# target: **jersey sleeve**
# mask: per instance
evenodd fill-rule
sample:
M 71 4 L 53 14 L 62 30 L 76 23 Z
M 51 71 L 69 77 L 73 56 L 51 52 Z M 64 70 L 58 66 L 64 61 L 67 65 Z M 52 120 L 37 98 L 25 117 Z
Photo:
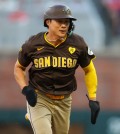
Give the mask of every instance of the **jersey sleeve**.
M 83 48 L 80 55 L 78 60 L 78 64 L 83 68 L 89 65 L 91 60 L 95 58 L 96 58 L 96 57 L 93 52 L 87 45 L 84 40 L 82 40 Z
M 24 43 L 20 49 L 19 53 L 18 54 L 18 61 L 23 67 L 27 67 L 31 62 L 30 53 L 30 43 L 31 43 L 30 39 L 28 40 Z

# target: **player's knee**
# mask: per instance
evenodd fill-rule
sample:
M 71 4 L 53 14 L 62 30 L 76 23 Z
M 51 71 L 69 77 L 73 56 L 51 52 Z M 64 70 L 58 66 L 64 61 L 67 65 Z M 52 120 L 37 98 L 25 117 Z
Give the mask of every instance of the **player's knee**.
M 52 134 L 52 132 L 51 123 L 47 120 L 43 119 L 45 120 L 40 119 L 42 120 L 38 120 L 37 122 L 37 120 L 33 122 L 33 128 L 34 126 L 33 130 L 35 130 L 34 134 Z

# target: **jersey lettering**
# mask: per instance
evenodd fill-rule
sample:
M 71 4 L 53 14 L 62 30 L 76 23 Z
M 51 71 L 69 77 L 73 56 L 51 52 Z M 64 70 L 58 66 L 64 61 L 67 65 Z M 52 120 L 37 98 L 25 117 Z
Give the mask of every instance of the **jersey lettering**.
M 72 68 L 76 66 L 77 60 L 75 59 L 63 57 L 57 57 L 51 56 L 53 57 L 47 56 L 49 57 L 42 57 L 38 59 L 34 59 L 34 62 L 35 68 L 41 68 L 53 66 L 54 67 L 59 67 L 68 68 Z

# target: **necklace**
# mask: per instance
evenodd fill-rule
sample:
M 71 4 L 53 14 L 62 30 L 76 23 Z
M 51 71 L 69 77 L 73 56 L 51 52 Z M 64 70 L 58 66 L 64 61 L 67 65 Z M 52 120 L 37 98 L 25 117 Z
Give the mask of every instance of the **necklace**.
M 51 40 L 47 38 L 48 41 L 51 42 L 62 41 L 64 40 L 64 38 L 60 38 L 55 40 Z
M 55 42 L 59 39 L 54 40 L 46 39 L 50 42 Z

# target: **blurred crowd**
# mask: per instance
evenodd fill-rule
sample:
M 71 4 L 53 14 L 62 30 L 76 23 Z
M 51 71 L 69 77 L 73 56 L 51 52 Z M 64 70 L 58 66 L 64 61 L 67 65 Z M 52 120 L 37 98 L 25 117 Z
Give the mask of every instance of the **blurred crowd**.
M 99 9 L 100 14 L 102 14 L 102 19 L 106 21 L 106 25 L 108 23 L 109 26 L 111 26 L 111 29 L 109 31 L 111 30 L 111 34 L 114 36 L 116 36 L 120 35 L 120 0 L 93 0 L 97 5 L 96 4 L 98 11 Z M 30 0 L 0 0 L 0 11 L 1 11 L 3 7 L 4 11 L 5 9 L 10 11 L 15 10 L 24 9 L 24 5 L 26 5 L 26 3 L 30 6 L 29 4 L 32 3 L 33 5 L 38 7 L 43 1 L 46 2 L 48 1 L 44 0 L 34 0 L 33 2 Z M 72 0 L 70 1 L 79 2 L 83 0 L 81 0 Z M 38 9 L 40 8 L 36 8 L 36 10 Z M 41 8 L 40 10 L 42 10 Z M 57 0 L 56 1 L 57 3 Z M 107 25 L 106 26 L 107 28 Z
M 106 36 L 106 45 L 109 45 L 113 43 L 110 42 L 114 42 L 113 45 L 116 42 L 119 42 L 120 34 L 120 0 L 92 0 L 95 5 L 96 8 L 100 15 L 105 26 Z M 114 41 L 115 39 L 115 42 Z
M 0 44 L 9 44 L 10 48 L 11 48 L 10 44 L 13 44 L 13 40 L 15 44 L 19 44 L 23 41 L 30 35 L 28 34 L 39 32 L 39 30 L 36 26 L 42 26 L 42 19 L 40 18 L 45 7 L 49 6 L 54 3 L 60 2 L 65 3 L 69 3 L 68 5 L 74 9 L 74 13 L 76 14 L 78 18 L 83 19 L 89 18 L 88 15 L 84 16 L 80 14 L 84 12 L 85 12 L 88 7 L 87 5 L 86 7 L 85 1 L 89 2 L 87 3 L 93 2 L 93 4 L 98 12 L 100 17 L 101 17 L 102 23 L 104 23 L 104 28 L 106 41 L 105 44 L 109 45 L 113 39 L 113 38 L 118 39 L 120 36 L 120 0 L 50 0 L 52 1 L 46 0 L 0 0 L 0 30 L 1 28 L 0 37 Z M 85 38 L 85 36 L 89 37 L 89 32 L 91 31 L 87 28 L 88 30 L 85 34 L 85 30 L 86 26 L 82 26 L 85 28 L 80 27 L 81 33 L 83 32 L 84 36 Z M 80 20 L 79 25 L 81 25 L 82 21 L 83 20 Z M 41 30 L 45 30 L 41 27 L 40 28 Z M 32 28 L 34 24 L 36 27 Z M 98 21 L 97 21 L 93 23 L 98 23 Z M 11 34 L 9 34 L 9 31 L 11 31 Z M 97 32 L 97 36 L 99 36 L 98 32 Z M 99 29 L 97 31 L 100 31 L 100 27 Z M 90 12 L 88 11 L 90 15 L 91 13 Z M 86 24 L 85 22 L 82 24 Z M 94 43 L 90 43 L 88 44 L 92 44 Z M 95 21 L 95 18 L 94 20 L 91 21 Z M 98 24 L 97 27 L 99 27 Z M 16 48 L 18 48 L 17 45 Z M 81 3 L 83 2 L 84 4 Z M 100 43 L 103 44 L 105 43 Z
M 114 36 L 120 35 L 120 0 L 101 0 L 103 6 L 105 7 L 109 14 L 111 18 L 112 24 L 112 31 Z

